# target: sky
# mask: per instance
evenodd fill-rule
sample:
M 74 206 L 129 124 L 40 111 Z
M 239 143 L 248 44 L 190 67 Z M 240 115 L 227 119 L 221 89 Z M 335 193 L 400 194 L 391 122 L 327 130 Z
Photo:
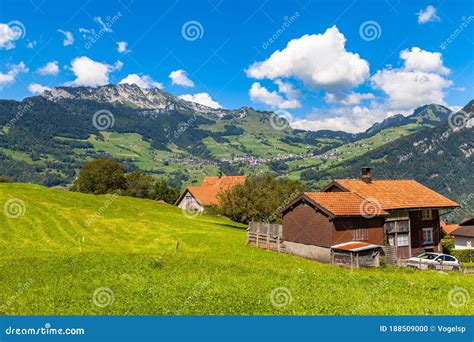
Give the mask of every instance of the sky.
M 329 129 L 353 132 L 363 131 L 376 122 L 398 113 L 408 115 L 420 105 L 435 103 L 457 109 L 474 98 L 474 1 L 429 1 L 381 0 L 374 1 L 312 0 L 281 1 L 259 0 L 249 1 L 197 0 L 146 1 L 142 0 L 96 1 L 0 0 L 0 98 L 19 100 L 57 86 L 98 86 L 111 83 L 134 83 L 144 88 L 157 87 L 188 100 L 214 107 L 231 109 L 249 106 L 261 110 L 272 110 L 287 118 L 293 127 L 311 130 Z

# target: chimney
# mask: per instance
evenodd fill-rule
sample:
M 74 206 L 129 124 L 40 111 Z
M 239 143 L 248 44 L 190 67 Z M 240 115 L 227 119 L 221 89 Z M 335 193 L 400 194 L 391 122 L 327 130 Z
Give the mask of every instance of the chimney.
M 367 183 L 371 183 L 372 181 L 372 175 L 371 168 L 369 167 L 365 167 L 361 169 L 361 180 Z

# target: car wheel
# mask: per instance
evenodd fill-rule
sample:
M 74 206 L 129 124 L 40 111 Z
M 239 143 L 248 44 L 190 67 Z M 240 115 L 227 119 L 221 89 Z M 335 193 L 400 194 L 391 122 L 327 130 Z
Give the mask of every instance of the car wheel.
M 436 268 L 435 265 L 428 265 L 428 269 L 433 270 L 437 269 Z
M 459 266 L 455 266 L 451 269 L 455 271 L 460 271 L 460 267 Z

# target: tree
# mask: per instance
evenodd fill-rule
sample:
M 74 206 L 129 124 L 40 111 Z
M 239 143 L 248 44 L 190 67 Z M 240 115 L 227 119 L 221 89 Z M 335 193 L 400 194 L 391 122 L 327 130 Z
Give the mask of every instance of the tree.
M 244 184 L 237 185 L 229 190 L 219 194 L 220 205 L 219 212 L 235 221 L 246 223 L 250 221 L 260 221 L 272 223 L 277 222 L 281 222 L 281 216 L 280 211 L 304 191 L 304 186 L 300 181 L 286 179 L 284 180 L 278 180 L 269 175 L 263 176 L 252 176 L 247 178 Z
M 126 178 L 126 190 L 124 193 L 124 195 L 140 198 L 149 198 L 151 197 L 153 182 L 153 177 L 146 175 L 139 171 L 134 171 L 126 175 L 125 180 Z
M 156 181 L 153 187 L 151 196 L 155 200 L 160 200 L 165 201 L 165 202 L 170 204 L 174 204 L 180 194 L 180 190 L 169 185 L 169 184 L 166 180 L 162 179 Z
M 126 188 L 126 179 L 124 175 L 124 168 L 118 163 L 112 160 L 102 159 L 85 163 L 82 170 L 73 184 L 72 190 L 85 193 L 102 194 L 110 193 L 127 189 Z

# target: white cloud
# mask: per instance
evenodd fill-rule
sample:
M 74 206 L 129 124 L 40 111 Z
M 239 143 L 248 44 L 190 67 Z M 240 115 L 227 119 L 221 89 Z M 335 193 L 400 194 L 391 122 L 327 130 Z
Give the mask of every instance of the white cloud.
M 124 41 L 119 41 L 121 42 L 117 42 L 117 51 L 120 53 L 127 53 L 131 51 L 127 49 L 127 47 L 128 43 Z
M 292 128 L 315 131 L 322 130 L 338 130 L 353 133 L 362 132 L 366 130 L 378 121 L 381 121 L 387 116 L 383 111 L 360 106 L 356 106 L 354 107 L 344 107 L 327 110 L 314 109 L 305 119 L 297 120 L 291 123 Z
M 35 47 L 37 43 L 37 41 L 35 40 L 33 41 L 29 41 L 26 46 L 26 47 L 31 49 Z
M 37 83 L 31 83 L 28 87 L 28 89 L 31 93 L 36 94 L 40 94 L 44 91 L 46 90 L 50 90 L 51 88 L 42 85 Z
M 348 93 L 342 92 L 337 92 L 335 93 L 327 93 L 325 96 L 325 102 L 333 104 L 339 104 L 347 106 L 352 105 L 357 105 L 361 103 L 361 101 L 366 100 L 374 99 L 376 97 L 370 93 L 358 93 L 352 92 Z
M 112 32 L 112 30 L 109 24 L 104 23 L 101 17 L 94 17 L 94 21 L 100 25 L 102 30 L 106 32 Z
M 437 52 L 431 52 L 423 50 L 417 47 L 414 47 L 410 50 L 406 49 L 401 52 L 400 56 L 404 61 L 404 69 L 406 70 L 413 71 L 432 72 L 440 74 L 447 74 L 451 71 L 449 69 L 443 66 L 443 62 L 441 53 Z
M 213 100 L 211 96 L 207 93 L 198 93 L 194 94 L 187 94 L 179 96 L 177 96 L 181 99 L 188 101 L 197 103 L 216 109 L 222 108 L 222 107 L 218 102 Z
M 259 83 L 255 81 L 252 85 L 249 91 L 249 94 L 252 101 L 259 102 L 267 105 L 273 108 L 286 109 L 292 109 L 301 107 L 300 103 L 297 99 L 286 100 L 280 95 L 275 91 L 270 91 Z
M 63 45 L 65 46 L 72 45 L 74 42 L 74 37 L 72 33 L 68 31 L 63 31 L 65 30 L 58 29 L 57 31 L 65 35 L 65 40 L 64 38 Z
M 172 84 L 183 86 L 186 87 L 194 87 L 194 83 L 187 75 L 186 71 L 181 69 L 179 70 L 172 71 L 169 75 L 170 80 L 171 78 Z
M 420 10 L 417 14 L 418 18 L 418 23 L 420 24 L 424 24 L 428 22 L 441 21 L 441 19 L 437 14 L 437 9 L 435 8 L 431 5 L 428 5 L 424 10 Z
M 1 49 L 9 50 L 15 47 L 14 41 L 18 39 L 21 35 L 22 33 L 11 28 L 8 24 L 0 23 L 0 49 Z
M 20 73 L 25 73 L 29 71 L 29 69 L 25 66 L 24 62 L 20 62 L 19 64 L 10 65 L 10 66 L 9 70 L 5 73 L 0 72 L 0 87 L 4 86 L 9 85 L 15 82 L 16 78 L 16 76 Z
M 301 95 L 301 94 L 299 90 L 295 89 L 291 83 L 285 82 L 281 80 L 277 79 L 274 83 L 278 86 L 279 90 L 279 92 L 284 94 L 289 100 L 298 99 Z
M 402 112 L 410 110 L 421 105 L 433 103 L 444 104 L 444 98 L 445 94 L 443 89 L 451 85 L 452 82 L 435 73 L 427 73 L 415 71 L 393 70 L 383 70 L 377 72 L 372 78 L 373 86 L 377 89 L 383 90 L 389 97 L 387 108 L 394 110 L 398 110 Z
M 345 46 L 346 39 L 335 25 L 321 34 L 304 35 L 300 38 L 291 40 L 283 50 L 275 51 L 267 60 L 253 64 L 245 71 L 249 77 L 260 79 L 268 78 L 273 79 L 284 77 L 293 77 L 303 81 L 308 86 L 333 91 L 341 89 L 351 89 L 369 78 L 369 66 L 367 61 L 361 58 L 358 54 L 346 51 Z
M 39 68 L 37 72 L 41 75 L 56 75 L 59 73 L 59 69 L 58 62 L 56 61 L 53 61 L 49 62 L 45 65 L 43 67 Z
M 74 59 L 71 63 L 71 71 L 75 74 L 76 78 L 72 83 L 73 85 L 80 86 L 97 86 L 104 85 L 108 83 L 108 77 L 110 72 L 120 69 L 124 64 L 118 60 L 113 66 L 103 63 L 97 62 L 85 56 L 81 56 Z
M 149 76 L 147 75 L 140 76 L 137 74 L 129 74 L 128 76 L 123 79 L 118 83 L 123 84 L 134 84 L 142 88 L 155 88 L 164 89 L 163 84 L 155 81 Z
M 404 60 L 404 66 L 399 69 L 389 69 L 379 70 L 371 79 L 373 87 L 383 91 L 389 96 L 389 100 L 386 105 L 387 109 L 406 113 L 421 105 L 432 103 L 445 104 L 444 99 L 445 94 L 444 89 L 452 85 L 451 81 L 443 77 L 442 75 L 449 73 L 449 69 L 443 66 L 441 54 L 428 52 L 415 47 L 410 50 L 404 50 L 400 53 L 400 57 Z

